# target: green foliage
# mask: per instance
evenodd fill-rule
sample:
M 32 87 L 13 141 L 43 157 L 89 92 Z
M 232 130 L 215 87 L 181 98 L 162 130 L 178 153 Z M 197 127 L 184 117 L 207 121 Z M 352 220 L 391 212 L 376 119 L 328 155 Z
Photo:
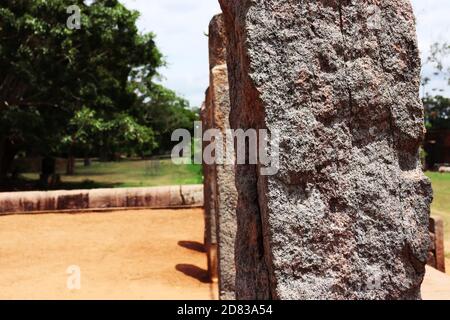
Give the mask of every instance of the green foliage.
M 157 70 L 164 65 L 163 58 L 154 41 L 155 34 L 139 34 L 136 24 L 139 14 L 126 8 L 116 0 L 85 1 L 81 0 L 12 0 L 0 3 L 0 166 L 3 157 L 1 144 L 7 142 L 14 147 L 16 152 L 20 150 L 35 154 L 88 153 L 94 152 L 151 154 L 156 148 L 166 149 L 165 140 L 174 127 L 192 127 L 191 120 L 196 117 L 186 101 L 160 85 L 154 84 L 154 79 L 159 76 Z M 81 8 L 81 29 L 70 30 L 65 24 L 70 15 L 66 11 L 68 7 L 75 4 Z
M 428 155 L 425 149 L 421 146 L 419 150 L 419 156 L 422 166 L 422 168 L 426 168 L 426 159 Z
M 440 217 L 444 220 L 445 228 L 445 245 L 448 250 L 450 243 L 450 201 L 447 199 L 450 199 L 450 174 L 446 173 L 431 172 L 427 172 L 427 176 L 431 179 L 432 184 L 434 193 L 434 200 L 432 204 L 432 214 Z M 450 258 L 450 252 L 446 251 L 447 258 Z
M 142 95 L 139 102 L 135 106 L 133 114 L 144 122 L 148 126 L 154 129 L 156 133 L 158 142 L 160 140 L 159 151 L 162 153 L 170 151 L 173 146 L 173 142 L 171 142 L 171 136 L 173 131 L 180 128 L 187 129 L 193 132 L 193 122 L 199 120 L 199 114 L 198 110 L 193 110 L 189 108 L 189 103 L 184 99 L 177 96 L 176 93 L 158 84 L 153 84 L 152 86 L 143 88 Z
M 426 121 L 426 127 L 429 129 L 450 129 L 450 99 L 442 96 L 428 96 L 423 99 L 425 109 Z
M 423 101 L 425 109 L 425 117 L 427 129 L 450 129 L 450 99 L 441 95 L 432 95 L 427 91 L 427 87 L 432 79 L 429 77 L 422 77 L 422 84 L 424 92 L 423 97 Z M 434 71 L 432 77 L 437 78 L 446 79 L 450 86 L 450 67 L 448 64 L 448 60 L 450 56 L 450 44 L 446 43 L 435 43 L 431 45 L 429 56 L 425 63 L 432 66 Z M 439 90 L 436 88 L 430 88 L 434 92 Z M 443 92 L 445 90 L 441 88 L 439 91 Z

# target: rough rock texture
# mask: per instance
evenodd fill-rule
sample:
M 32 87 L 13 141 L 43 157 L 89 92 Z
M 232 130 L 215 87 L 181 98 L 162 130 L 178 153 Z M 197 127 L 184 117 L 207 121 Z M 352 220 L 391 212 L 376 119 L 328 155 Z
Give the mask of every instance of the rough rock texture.
M 223 17 L 222 13 L 214 16 L 210 22 L 208 35 L 209 41 L 209 64 L 210 70 L 217 66 L 226 65 L 227 61 L 226 48 L 226 30 L 224 24 Z
M 234 165 L 229 163 L 223 163 L 214 165 L 216 184 L 215 205 L 218 252 L 219 290 L 219 295 L 222 300 L 235 300 L 235 263 L 234 256 L 236 231 L 237 231 L 236 215 L 237 193 L 235 183 L 235 178 Z M 226 62 L 226 37 L 224 24 L 222 15 L 216 15 L 212 20 L 209 27 L 209 35 L 210 63 L 212 63 L 210 73 L 210 86 L 211 104 L 213 115 L 213 127 L 220 130 L 223 137 L 226 137 L 226 133 L 230 128 L 229 116 L 230 110 L 230 104 L 228 78 Z M 224 155 L 228 152 L 234 154 L 232 144 L 228 146 L 225 139 L 223 143 Z
M 322 0 L 314 1 L 286 0 L 220 0 L 225 16 L 228 38 L 228 63 L 231 97 L 231 125 L 235 128 L 266 128 L 270 131 L 281 130 L 280 153 L 280 171 L 274 176 L 261 176 L 257 166 L 245 165 L 237 167 L 236 181 L 239 197 L 237 209 L 238 228 L 236 250 L 237 283 L 236 290 L 239 299 L 419 299 L 429 248 L 429 208 L 432 197 L 431 187 L 419 165 L 418 148 L 423 138 L 423 107 L 418 96 L 420 63 L 416 40 L 414 16 L 409 0 Z
M 444 222 L 442 218 L 434 216 L 430 218 L 430 224 L 429 228 L 430 234 L 432 240 L 431 245 L 429 251 L 428 261 L 428 265 L 429 265 L 438 270 L 444 273 L 446 272 L 445 259 L 444 230 Z
M 4 214 L 21 213 L 32 213 L 54 211 L 72 211 L 123 208 L 173 208 L 194 207 L 203 205 L 203 186 L 199 185 L 194 185 L 190 186 L 175 186 L 143 188 L 103 189 L 64 191 L 32 192 L 22 192 L 0 193 L 0 215 Z
M 210 165 L 203 163 L 204 195 L 205 230 L 204 238 L 204 242 L 207 258 L 208 272 L 210 280 L 217 281 L 218 277 L 217 254 L 217 239 L 215 205 L 216 205 L 215 201 L 216 189 L 215 167 Z M 213 113 L 210 94 L 210 89 L 208 88 L 205 95 L 205 101 L 201 109 L 201 116 L 203 133 L 213 127 Z M 207 144 L 203 141 L 203 150 Z
M 217 253 L 216 207 L 215 197 L 216 195 L 216 172 L 214 166 L 203 163 L 203 192 L 205 215 L 205 248 L 208 261 L 208 273 L 210 280 L 216 282 L 218 278 Z M 213 115 L 214 117 L 211 101 L 210 90 L 209 87 L 205 94 L 206 98 L 201 109 L 200 114 L 202 122 L 203 133 L 212 128 L 213 122 Z M 206 143 L 204 141 L 202 150 L 206 147 Z

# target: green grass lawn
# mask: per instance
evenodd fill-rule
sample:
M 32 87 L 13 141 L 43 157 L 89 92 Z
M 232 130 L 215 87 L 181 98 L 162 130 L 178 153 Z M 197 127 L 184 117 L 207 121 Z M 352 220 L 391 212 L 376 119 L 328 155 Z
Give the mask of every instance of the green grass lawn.
M 200 165 L 176 165 L 170 160 L 148 160 L 144 161 L 140 160 L 131 160 L 115 162 L 100 162 L 94 161 L 91 166 L 85 167 L 82 161 L 76 161 L 75 175 L 69 176 L 62 174 L 61 176 L 62 184 L 57 187 L 60 189 L 79 189 L 102 188 L 146 187 L 155 186 L 177 185 L 202 184 L 202 170 Z M 39 177 L 38 174 L 32 173 L 24 174 L 21 176 L 27 180 L 37 181 Z
M 440 217 L 444 220 L 445 226 L 445 239 L 447 252 L 447 257 L 450 258 L 450 173 L 444 173 L 428 172 L 427 175 L 431 180 L 432 182 L 434 193 L 434 200 L 432 206 L 432 214 Z

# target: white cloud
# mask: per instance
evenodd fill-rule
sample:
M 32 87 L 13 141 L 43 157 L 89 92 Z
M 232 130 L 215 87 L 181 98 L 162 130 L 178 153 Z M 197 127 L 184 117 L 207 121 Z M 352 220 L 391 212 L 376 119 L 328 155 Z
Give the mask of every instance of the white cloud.
M 140 29 L 145 32 L 154 32 L 157 36 L 157 44 L 166 57 L 169 66 L 161 71 L 165 77 L 164 84 L 187 98 L 193 106 L 199 106 L 204 98 L 204 92 L 208 85 L 208 51 L 207 38 L 204 34 L 207 30 L 209 22 L 213 15 L 220 12 L 220 7 L 217 0 L 121 0 L 127 7 L 141 12 L 139 23 Z M 412 0 L 418 24 L 418 32 L 420 49 L 423 57 L 427 56 L 431 44 L 437 41 L 444 42 L 450 42 L 450 0 Z M 450 96 L 450 89 L 441 81 L 436 81 L 433 85 L 444 86 Z M 429 75 L 433 71 L 428 67 L 424 67 L 424 74 Z
M 425 62 L 430 50 L 431 45 L 436 42 L 444 43 L 445 42 L 450 43 L 450 21 L 449 17 L 450 13 L 450 2 L 447 0 L 412 0 L 417 22 L 417 26 L 418 38 L 422 59 Z M 447 82 L 442 79 L 435 79 L 430 83 L 429 87 L 444 91 L 439 93 L 450 96 L 450 87 Z M 432 67 L 424 63 L 422 72 L 424 76 L 432 77 L 434 71 Z M 447 66 L 450 66 L 450 59 L 447 59 Z
M 212 0 L 121 0 L 128 8 L 137 10 L 142 13 L 138 23 L 141 31 L 148 32 L 154 32 L 157 36 L 156 41 L 159 48 L 166 57 L 168 66 L 161 71 L 165 78 L 164 84 L 189 100 L 192 106 L 199 106 L 204 99 L 204 92 L 208 85 L 208 40 L 205 34 L 212 16 L 220 12 L 218 1 Z

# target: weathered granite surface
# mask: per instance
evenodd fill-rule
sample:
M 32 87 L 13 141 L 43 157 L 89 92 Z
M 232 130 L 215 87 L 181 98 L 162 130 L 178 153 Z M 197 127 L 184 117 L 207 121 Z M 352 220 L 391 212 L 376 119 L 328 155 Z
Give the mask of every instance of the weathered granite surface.
M 216 192 L 216 188 L 215 167 L 207 164 L 203 161 L 204 196 L 205 230 L 204 239 L 204 243 L 207 256 L 208 273 L 211 280 L 216 282 L 218 278 L 217 253 L 217 242 L 216 219 L 216 204 L 215 200 Z M 201 115 L 203 134 L 209 129 L 213 128 L 213 111 L 211 101 L 210 89 L 208 88 L 205 94 L 205 101 L 201 109 Z M 208 145 L 204 141 L 202 151 Z
M 209 26 L 208 37 L 209 59 L 209 64 L 210 70 L 217 66 L 226 65 L 227 61 L 226 48 L 227 37 L 222 14 L 217 14 L 211 19 Z
M 217 240 L 218 246 L 219 295 L 222 300 L 235 300 L 235 261 L 234 257 L 235 243 L 235 239 L 237 228 L 236 215 L 237 193 L 235 183 L 235 171 L 234 163 L 222 162 L 214 165 L 216 184 L 215 204 Z M 230 128 L 229 116 L 230 110 L 230 104 L 228 80 L 228 75 L 226 63 L 226 37 L 224 24 L 222 15 L 216 15 L 212 20 L 209 27 L 209 41 L 211 70 L 210 71 L 210 91 L 213 114 L 213 127 L 219 130 L 222 136 L 225 137 L 227 132 Z M 224 156 L 229 152 L 233 155 L 234 151 L 233 144 L 227 144 L 226 139 L 222 141 L 223 146 Z
M 419 299 L 430 240 L 428 229 L 429 211 L 432 194 L 430 183 L 423 174 L 419 164 L 418 149 L 424 135 L 423 108 L 419 98 L 420 63 L 412 8 L 409 0 L 341 0 L 302 1 L 298 0 L 220 0 L 225 17 L 228 37 L 228 66 L 231 96 L 231 124 L 233 128 L 266 128 L 270 131 L 281 130 L 280 155 L 280 171 L 272 176 L 261 176 L 257 166 L 243 165 L 237 167 L 236 182 L 238 191 L 236 263 L 237 273 L 236 291 L 238 299 Z

